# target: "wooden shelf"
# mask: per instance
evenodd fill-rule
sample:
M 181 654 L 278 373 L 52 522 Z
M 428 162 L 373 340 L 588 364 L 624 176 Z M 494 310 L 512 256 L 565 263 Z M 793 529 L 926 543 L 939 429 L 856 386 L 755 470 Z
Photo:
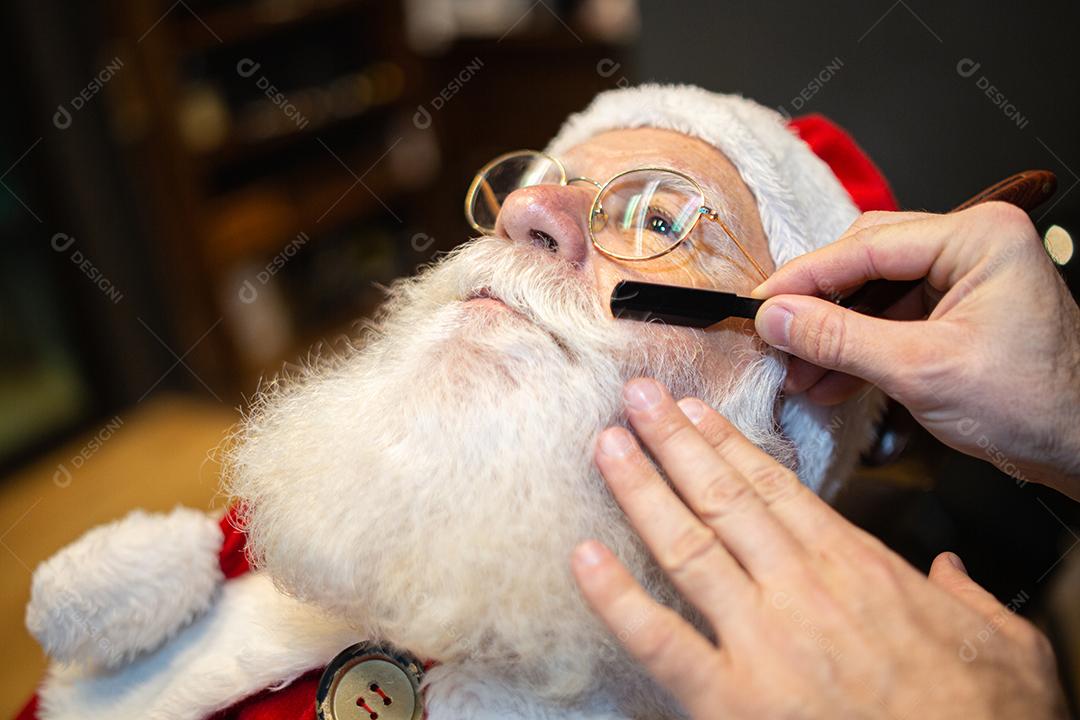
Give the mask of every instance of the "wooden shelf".
M 305 127 L 295 131 L 250 142 L 240 140 L 233 134 L 221 146 L 201 152 L 195 150 L 195 157 L 210 169 L 223 167 L 249 161 L 259 157 L 273 154 L 288 148 L 297 142 L 309 139 L 320 133 L 334 133 L 353 125 L 362 126 L 367 123 L 375 123 L 385 121 L 389 111 L 395 108 L 395 104 L 380 104 L 371 106 L 361 113 L 335 118 L 318 125 L 310 123 Z
M 205 252 L 215 266 L 228 267 L 248 259 L 264 259 L 272 256 L 302 232 L 313 238 L 338 230 L 367 216 L 386 212 L 374 195 L 386 202 L 391 202 L 401 195 L 399 191 L 375 173 L 364 180 L 372 192 L 357 184 L 342 170 L 344 177 L 321 181 L 298 193 L 276 183 L 263 183 L 213 200 L 210 206 L 205 244 Z

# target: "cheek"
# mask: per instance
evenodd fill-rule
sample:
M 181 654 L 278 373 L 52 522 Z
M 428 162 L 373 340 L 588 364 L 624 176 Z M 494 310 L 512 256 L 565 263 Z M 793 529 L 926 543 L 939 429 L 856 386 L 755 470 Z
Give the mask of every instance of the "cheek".
M 681 286 L 696 287 L 702 286 L 701 279 L 690 277 L 685 271 L 675 272 L 658 270 L 653 267 L 660 261 L 651 261 L 636 263 L 621 263 L 605 258 L 598 257 L 593 264 L 595 284 L 602 305 L 609 310 L 611 294 L 615 286 L 622 280 L 635 280 L 647 282 L 663 283 Z
M 719 369 L 728 372 L 739 369 L 760 358 L 761 352 L 754 330 L 752 321 L 732 318 L 717 324 L 706 330 L 705 352 L 710 361 Z
M 627 273 L 621 268 L 606 260 L 598 260 L 594 265 L 595 285 L 602 305 L 610 314 L 610 299 L 612 291 L 619 280 L 631 278 L 638 279 L 634 276 Z
M 717 378 L 725 378 L 759 357 L 761 353 L 752 321 L 733 318 L 714 325 L 702 333 L 685 328 L 672 328 L 675 334 L 665 339 L 674 346 L 681 346 L 687 357 L 696 357 L 702 369 Z M 619 263 L 603 258 L 597 258 L 593 265 L 595 284 L 602 306 L 609 310 L 611 292 L 620 280 L 629 279 L 697 287 L 709 287 L 713 285 L 697 267 L 678 269 L 678 277 L 673 277 L 677 271 L 651 268 L 660 262 L 659 260 L 640 263 Z
M 606 306 L 613 288 L 620 280 L 627 279 L 699 288 L 716 288 L 716 282 L 708 277 L 699 264 L 687 258 L 685 253 L 677 250 L 663 257 L 643 262 L 616 262 L 597 253 L 593 263 L 593 268 L 596 285 Z

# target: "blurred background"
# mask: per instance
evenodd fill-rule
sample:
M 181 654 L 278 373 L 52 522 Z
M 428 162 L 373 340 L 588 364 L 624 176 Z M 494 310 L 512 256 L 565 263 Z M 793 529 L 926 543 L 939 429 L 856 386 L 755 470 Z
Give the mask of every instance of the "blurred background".
M 822 112 L 850 130 L 890 179 L 903 207 L 943 211 L 1008 174 L 1035 167 L 1056 172 L 1058 194 L 1032 216 L 1064 262 L 1080 213 L 1080 88 L 1074 51 L 1080 5 L 1064 0 L 1032 5 L 886 0 L 817 3 L 591 0 L 8 0 L 0 8 L 0 47 L 7 70 L 0 125 L 0 619 L 3 635 L 0 716 L 10 716 L 33 690 L 45 660 L 21 623 L 33 567 L 89 527 L 120 517 L 131 508 L 214 507 L 218 468 L 213 451 L 263 378 L 337 341 L 379 303 L 384 285 L 468 238 L 461 202 L 474 170 L 501 151 L 544 145 L 563 119 L 602 90 L 647 80 L 696 83 L 713 90 L 743 93 L 788 115 Z M 958 456 L 906 425 L 897 412 L 893 445 L 869 460 L 841 508 L 923 569 L 944 548 L 959 552 L 976 579 L 1052 635 L 1075 712 L 1080 669 L 1080 516 L 1074 503 L 1016 477 L 1007 460 L 988 453 L 987 462 Z M 1061 268 L 1075 293 L 1076 262 Z

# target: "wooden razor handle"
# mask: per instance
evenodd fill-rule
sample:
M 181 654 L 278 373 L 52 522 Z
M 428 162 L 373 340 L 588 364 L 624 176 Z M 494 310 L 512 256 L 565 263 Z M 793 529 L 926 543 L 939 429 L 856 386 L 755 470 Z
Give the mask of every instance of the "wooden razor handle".
M 954 208 L 950 212 L 957 212 L 987 201 L 1002 201 L 1010 203 L 1030 212 L 1051 197 L 1057 189 L 1057 179 L 1053 172 L 1045 170 L 1028 170 L 1013 175 L 983 190 Z M 876 280 L 867 282 L 863 287 L 839 301 L 841 305 L 864 314 L 879 315 L 913 288 L 921 284 L 920 280 L 898 281 Z
M 1013 175 L 991 186 L 954 208 L 951 212 L 957 212 L 986 201 L 1002 201 L 1010 203 L 1030 212 L 1051 197 L 1057 189 L 1057 178 L 1053 172 L 1045 170 L 1028 170 Z

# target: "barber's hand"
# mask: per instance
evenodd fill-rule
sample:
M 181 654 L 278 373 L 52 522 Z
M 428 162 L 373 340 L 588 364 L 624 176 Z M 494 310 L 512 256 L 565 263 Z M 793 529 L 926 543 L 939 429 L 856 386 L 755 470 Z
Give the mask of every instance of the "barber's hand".
M 756 330 L 766 342 L 793 355 L 786 387 L 788 393 L 806 392 L 811 400 L 825 404 L 839 403 L 856 392 L 866 379 L 903 404 L 937 438 L 956 449 L 991 462 L 1017 479 L 1044 482 L 1080 500 L 1080 310 L 1044 251 L 1039 236 L 1024 210 L 994 201 L 946 216 L 923 213 L 865 213 L 837 242 L 788 263 L 754 291 L 755 297 L 770 298 L 756 316 Z M 835 297 L 876 278 L 926 281 L 880 319 L 861 315 L 814 296 Z
M 701 635 L 678 614 L 649 597 L 611 552 L 594 540 L 581 544 L 574 553 L 573 570 L 585 597 L 633 656 L 670 690 L 693 718 L 1024 718 L 1035 720 L 1066 717 L 1052 653 L 1045 637 L 972 581 L 954 554 L 939 555 L 927 579 L 874 538 L 850 524 L 701 400 L 685 399 L 678 404 L 652 379 L 637 379 L 627 384 L 624 394 L 632 427 L 663 468 L 681 499 L 666 485 L 627 429 L 607 428 L 597 441 L 596 462 L 625 513 L 684 596 L 699 608 L 716 633 L 716 644 Z

